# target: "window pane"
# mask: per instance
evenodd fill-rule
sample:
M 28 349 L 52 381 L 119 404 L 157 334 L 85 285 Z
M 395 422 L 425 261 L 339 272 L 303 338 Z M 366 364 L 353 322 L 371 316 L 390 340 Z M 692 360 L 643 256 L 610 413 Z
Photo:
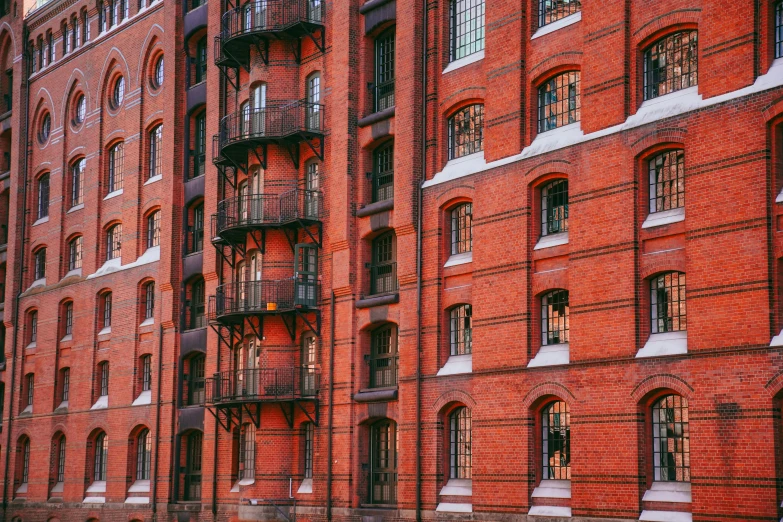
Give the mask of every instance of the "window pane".
M 448 129 L 449 135 L 449 159 L 453 159 L 475 153 L 483 150 L 483 105 L 477 104 L 462 108 L 449 119 Z
M 650 99 L 694 86 L 698 84 L 697 69 L 697 31 L 685 31 L 668 35 L 655 43 L 644 52 L 644 100 Z
M 690 461 L 688 404 L 685 398 L 675 395 L 668 395 L 655 403 L 652 409 L 654 481 L 669 481 L 690 482 Z
M 483 0 L 452 0 L 450 4 L 450 60 L 453 61 L 480 51 L 484 49 L 484 16 L 485 6 Z
M 450 335 L 451 355 L 464 355 L 472 353 L 472 309 L 471 305 L 461 305 L 452 309 L 450 313 Z
M 566 232 L 568 229 L 568 180 L 556 180 L 547 184 L 542 188 L 541 195 L 541 220 L 542 224 L 541 235 L 544 236 L 557 233 Z
M 551 404 L 542 411 L 542 425 L 543 479 L 571 480 L 570 453 L 570 414 L 568 406 L 565 402 L 559 401 Z
M 452 211 L 451 216 L 452 254 L 460 254 L 472 251 L 472 203 L 467 203 L 459 206 Z
M 670 272 L 658 276 L 651 280 L 651 333 L 658 333 L 682 331 L 687 330 L 686 311 L 686 300 L 685 273 Z
M 539 27 L 541 27 L 577 12 L 581 11 L 581 0 L 539 0 Z
M 649 211 L 652 213 L 684 207 L 684 150 L 674 150 L 659 154 L 649 161 L 649 181 L 650 187 L 649 192 L 650 202 Z
M 580 121 L 581 110 L 580 89 L 580 71 L 571 71 L 555 76 L 539 87 L 538 100 L 539 115 L 538 120 L 538 132 L 544 132 L 573 123 Z
M 569 343 L 569 314 L 568 291 L 562 290 L 557 290 L 548 293 L 542 297 L 541 303 L 542 309 L 541 315 L 542 323 L 542 345 L 549 345 L 565 343 Z
M 450 415 L 450 478 L 463 479 L 472 479 L 471 417 L 471 411 L 464 407 L 460 407 Z

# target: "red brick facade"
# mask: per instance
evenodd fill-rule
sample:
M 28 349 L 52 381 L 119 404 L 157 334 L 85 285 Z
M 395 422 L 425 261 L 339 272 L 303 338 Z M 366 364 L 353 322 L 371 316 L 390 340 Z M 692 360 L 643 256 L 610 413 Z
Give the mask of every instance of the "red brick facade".
M 778 521 L 783 513 L 783 372 L 781 366 L 783 223 L 783 77 L 783 5 L 774 1 L 481 2 L 254 0 L 246 3 L 161 0 L 52 0 L 39 6 L 5 2 L 0 28 L 0 254 L 4 355 L 0 368 L 0 464 L 3 520 L 329 520 L 516 519 L 521 520 Z

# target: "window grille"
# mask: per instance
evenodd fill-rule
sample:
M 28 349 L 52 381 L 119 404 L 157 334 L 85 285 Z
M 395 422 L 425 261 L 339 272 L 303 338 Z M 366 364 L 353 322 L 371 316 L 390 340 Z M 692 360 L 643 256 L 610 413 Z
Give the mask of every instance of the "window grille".
M 698 71 L 697 30 L 680 32 L 671 34 L 657 41 L 644 52 L 644 100 L 650 99 L 694 86 L 698 84 Z
M 65 466 L 66 439 L 64 435 L 63 436 L 59 438 L 58 447 L 58 463 L 57 482 L 60 483 L 64 482 Z
M 456 306 L 450 310 L 450 337 L 451 355 L 455 356 L 460 355 L 464 355 L 472 353 L 472 307 L 468 304 Z
M 188 329 L 194 329 L 206 326 L 204 319 L 205 305 L 205 292 L 203 280 L 198 280 L 191 285 L 191 297 L 188 303 L 189 320 L 187 321 Z
M 96 437 L 95 446 L 93 477 L 93 481 L 105 481 L 107 477 L 108 440 L 108 438 L 105 433 L 101 433 Z
M 84 44 L 90 40 L 90 27 L 88 15 L 85 10 L 82 15 L 82 43 Z
M 195 139 L 193 155 L 194 157 L 194 164 L 191 176 L 196 177 L 205 174 L 206 154 L 206 113 L 205 111 L 196 116 L 195 121 Z
M 541 298 L 542 336 L 542 345 L 549 345 L 565 343 L 569 343 L 569 314 L 568 291 L 564 290 L 555 290 L 546 294 Z
M 160 56 L 156 61 L 154 71 L 154 83 L 156 88 L 162 87 L 164 80 L 164 57 Z
M 370 461 L 371 465 L 370 482 L 370 504 L 395 504 L 397 497 L 397 490 L 398 440 L 395 423 L 389 420 L 384 420 L 372 425 L 370 432 Z
M 29 439 L 25 439 L 22 444 L 22 451 L 23 455 L 22 460 L 22 464 L 21 483 L 27 484 L 29 479 L 29 471 L 30 449 L 30 444 Z
M 122 189 L 123 187 L 124 150 L 124 143 L 118 143 L 111 148 L 109 152 L 108 179 L 108 192 L 111 193 Z
M 34 276 L 35 280 L 43 279 L 46 275 L 46 248 L 40 248 L 35 254 L 35 259 Z
M 104 308 L 103 306 L 103 328 L 111 328 L 112 308 L 112 293 L 106 293 L 103 299 Z
M 108 362 L 103 362 L 99 364 L 100 368 L 100 385 L 99 396 L 108 396 L 109 386 L 109 366 Z
M 83 203 L 83 193 L 84 177 L 85 161 L 83 158 L 78 160 L 72 165 L 71 172 L 72 179 L 71 188 L 71 206 L 74 207 Z M 83 97 L 79 99 L 83 105 Z
M 73 28 L 71 33 L 72 39 L 72 48 L 75 50 L 79 45 L 79 39 L 81 34 L 80 31 L 79 19 L 73 16 L 72 23 Z
M 107 260 L 117 259 L 121 258 L 122 228 L 122 224 L 116 224 L 107 231 Z
M 62 386 L 61 401 L 65 402 L 69 400 L 70 373 L 69 367 L 62 370 Z
M 392 233 L 386 233 L 373 240 L 372 247 L 372 262 L 370 268 L 371 287 L 370 290 L 371 295 L 375 295 L 395 291 L 397 290 L 396 266 L 396 258 L 394 246 L 394 237 Z
M 383 145 L 375 150 L 374 155 L 374 165 L 372 195 L 372 202 L 384 201 L 393 197 L 394 179 L 394 145 L 391 141 L 389 144 Z
M 566 17 L 581 11 L 581 0 L 539 0 L 539 28 L 548 24 Z
M 314 430 L 314 424 L 308 421 L 304 426 L 304 477 L 307 479 L 313 477 L 313 452 Z
M 542 225 L 541 232 L 542 236 L 564 232 L 568 230 L 568 180 L 556 180 L 546 184 L 541 191 L 541 221 Z
M 34 379 L 34 374 L 29 374 L 27 380 L 27 398 L 26 396 L 27 401 L 26 406 L 33 406 L 34 402 L 34 386 L 35 388 Z
M 684 150 L 672 150 L 657 155 L 649 161 L 649 212 L 652 213 L 684 207 L 685 180 L 684 169 Z
M 56 47 L 55 49 L 53 34 L 49 33 L 47 36 L 47 43 L 48 63 L 51 64 L 56 60 Z
M 689 429 L 688 404 L 686 399 L 677 395 L 668 395 L 657 401 L 652 408 L 654 481 L 667 481 L 690 482 L 690 452 Z
M 73 302 L 68 302 L 65 307 L 65 335 L 72 335 L 73 317 Z
M 30 343 L 37 343 L 37 320 L 38 316 L 37 311 L 30 312 Z
M 464 407 L 458 407 L 450 416 L 450 478 L 459 479 L 472 479 L 472 474 L 471 422 L 471 411 Z
M 242 436 L 240 445 L 239 460 L 239 479 L 255 479 L 255 427 L 251 424 L 242 424 Z
M 152 440 L 149 430 L 145 428 L 142 430 L 137 439 L 137 457 L 136 480 L 150 480 L 151 458 L 151 446 Z
M 149 174 L 149 178 L 151 178 L 162 174 L 162 133 L 163 125 L 157 125 L 150 133 L 150 143 Z
M 68 26 L 64 25 L 62 29 L 62 35 L 63 47 L 64 55 L 69 53 L 71 50 L 71 41 L 69 33 Z
M 151 355 L 146 355 L 141 357 L 142 369 L 142 391 L 151 391 Z
M 190 246 L 192 252 L 199 252 L 203 250 L 204 236 L 204 208 L 202 204 L 196 206 L 193 210 L 192 242 Z
M 394 30 L 389 30 L 378 37 L 375 42 L 375 74 L 374 97 L 374 111 L 377 112 L 395 106 L 394 93 L 395 67 L 395 34 Z
M 474 104 L 459 110 L 449 118 L 448 125 L 448 160 L 454 159 L 482 151 L 483 149 L 483 104 Z
M 82 267 L 82 255 L 83 237 L 79 236 L 70 241 L 69 246 L 69 251 L 68 270 L 70 271 L 78 269 Z
M 376 329 L 372 332 L 371 337 L 370 374 L 370 387 L 375 388 L 396 386 L 398 382 L 397 361 L 398 363 L 397 340 L 397 328 L 393 325 L 387 325 Z
M 541 86 L 538 91 L 538 132 L 542 133 L 551 130 L 580 121 L 581 110 L 580 89 L 580 71 L 570 71 L 554 76 Z
M 204 400 L 205 382 L 205 356 L 196 356 L 191 359 L 189 364 L 188 385 L 188 405 L 197 405 L 202 404 Z
M 451 250 L 451 254 L 460 254 L 472 251 L 472 202 L 460 205 L 451 211 L 451 237 L 452 241 Z
M 37 219 L 41 219 L 49 216 L 49 203 L 50 191 L 49 176 L 45 175 L 38 180 L 38 210 Z
M 451 0 L 450 5 L 450 62 L 459 59 L 483 50 L 484 46 L 485 4 L 484 0 Z
M 775 7 L 775 58 L 783 57 L 783 2 L 778 2 Z
M 561 400 L 547 405 L 542 412 L 542 429 L 543 471 L 542 475 L 543 479 L 566 480 L 571 480 L 570 453 L 570 412 L 567 404 Z
M 155 293 L 155 286 L 154 282 L 149 282 L 145 287 L 145 319 L 150 319 L 154 317 Z
M 202 448 L 203 438 L 202 432 L 194 431 L 187 435 L 187 450 L 185 478 L 185 501 L 199 500 L 201 495 Z
M 668 272 L 651 279 L 651 333 L 659 333 L 681 331 L 685 331 L 687 326 L 686 315 L 686 289 L 685 274 L 680 272 Z
M 161 224 L 160 223 L 160 211 L 154 211 L 147 219 L 147 248 L 151 248 L 160 245 Z

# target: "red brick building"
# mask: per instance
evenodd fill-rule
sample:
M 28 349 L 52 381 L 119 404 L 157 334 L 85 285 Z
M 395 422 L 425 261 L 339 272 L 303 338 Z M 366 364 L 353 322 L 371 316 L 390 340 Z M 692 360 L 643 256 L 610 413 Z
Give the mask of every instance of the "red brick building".
M 7 0 L 0 8 L 0 227 L 4 358 L 0 366 L 0 456 L 4 520 L 488 520 L 779 521 L 783 515 L 783 395 L 781 281 L 783 266 L 783 2 L 528 0 L 514 5 L 480 0 L 420 1 L 218 0 L 57 0 L 27 5 Z

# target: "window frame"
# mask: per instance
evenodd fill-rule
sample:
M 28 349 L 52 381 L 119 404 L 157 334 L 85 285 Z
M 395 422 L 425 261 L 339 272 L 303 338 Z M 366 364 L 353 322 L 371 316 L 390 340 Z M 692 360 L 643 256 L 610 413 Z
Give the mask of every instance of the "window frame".
M 125 80 L 123 75 L 118 75 L 118 77 L 114 79 L 112 86 L 111 95 L 110 99 L 112 108 L 116 110 L 120 108 L 124 102 L 125 94 Z
M 569 291 L 564 289 L 553 289 L 544 293 L 540 298 L 541 328 L 541 346 L 545 346 L 563 344 L 569 344 L 569 334 L 570 330 L 569 325 L 570 314 L 569 297 Z M 553 307 L 562 307 L 563 311 L 559 312 L 554 318 Z
M 448 159 L 450 161 L 478 153 L 484 150 L 484 106 L 483 102 L 477 102 L 462 107 L 452 112 L 447 121 Z
M 34 280 L 37 281 L 44 279 L 46 279 L 46 247 L 42 247 L 35 250 L 34 254 Z
M 472 354 L 472 305 L 466 303 L 453 306 L 449 311 L 449 337 L 450 355 L 455 356 L 468 355 Z
M 472 253 L 472 202 L 462 202 L 450 210 L 451 233 L 451 255 Z
M 484 50 L 486 37 L 485 22 L 485 0 L 451 0 L 448 5 L 449 34 L 449 61 L 452 62 L 475 54 Z M 479 10 L 472 16 L 465 16 L 465 13 L 475 9 Z M 462 4 L 462 9 L 458 8 L 457 4 Z M 467 29 L 459 30 L 467 25 Z
M 541 430 L 540 435 L 541 476 L 542 480 L 571 480 L 570 411 L 569 404 L 559 399 L 555 399 L 546 403 L 540 413 Z M 559 465 L 552 465 L 553 460 L 559 451 L 561 456 Z M 554 428 L 559 428 L 560 438 L 555 437 Z M 563 431 L 562 419 L 565 419 L 565 435 Z M 563 449 L 565 449 L 565 462 L 562 461 Z M 554 422 L 556 418 L 559 423 Z
M 649 280 L 650 298 L 650 334 L 656 334 L 683 331 L 687 331 L 687 292 L 685 272 L 675 271 L 665 271 L 654 276 Z M 670 308 L 676 308 L 679 313 L 675 315 L 669 315 Z M 676 287 L 676 299 L 671 299 L 672 291 Z M 667 277 L 672 279 L 676 274 L 677 280 L 667 281 Z M 668 296 L 661 302 L 661 295 Z M 677 325 L 675 328 L 675 317 Z M 662 295 L 661 290 L 665 291 Z
M 37 182 L 37 220 L 43 219 L 49 217 L 50 197 L 50 175 L 47 173 L 38 177 Z
M 256 448 L 255 426 L 251 423 L 245 423 L 240 426 L 240 434 L 238 458 L 238 476 L 239 480 L 255 480 Z
M 369 389 L 385 388 L 398 386 L 398 368 L 399 354 L 398 350 L 399 334 L 397 325 L 393 323 L 386 323 L 370 331 L 370 350 L 368 355 L 369 377 Z
M 698 31 L 695 27 L 681 30 L 670 32 L 658 38 L 643 49 L 642 54 L 642 100 L 647 101 L 653 99 L 698 85 Z M 656 67 L 653 56 L 653 51 L 657 46 L 665 45 L 670 41 L 674 47 L 676 38 L 681 38 L 687 34 L 688 40 L 684 46 L 681 42 L 679 48 L 670 50 L 664 49 L 664 66 Z M 670 68 L 673 72 L 679 68 L 681 72 L 687 62 L 686 57 L 689 51 L 691 55 L 690 65 L 687 74 L 674 75 L 669 86 L 669 79 L 664 74 L 664 79 L 656 82 L 656 74 L 660 75 L 660 70 L 668 71 Z M 668 56 L 679 54 L 683 57 L 679 62 Z M 666 82 L 665 92 L 661 92 L 661 82 Z M 683 80 L 687 78 L 687 85 L 683 86 Z M 659 49 L 656 54 L 660 57 L 662 53 Z M 690 49 L 686 50 L 686 45 L 690 45 Z M 680 86 L 676 87 L 678 79 Z
M 541 218 L 540 237 L 544 237 L 568 232 L 568 227 L 569 207 L 568 203 L 569 191 L 569 184 L 567 178 L 556 178 L 545 182 L 541 187 L 539 191 L 540 196 L 539 201 L 541 209 Z
M 648 214 L 653 214 L 685 207 L 685 152 L 683 148 L 671 148 L 657 152 L 646 160 L 648 176 Z
M 107 228 L 105 238 L 106 236 L 106 262 L 116 259 L 121 259 L 122 255 L 122 223 L 114 223 Z
M 372 203 L 394 199 L 394 139 L 380 145 L 373 150 L 372 194 Z
M 150 130 L 148 135 L 149 145 L 148 179 L 151 179 L 157 176 L 162 176 L 163 172 L 163 145 L 162 140 L 163 124 L 159 123 Z
M 136 465 L 135 476 L 137 481 L 142 480 L 150 480 L 151 472 L 151 452 L 152 439 L 150 431 L 148 428 L 143 428 L 136 437 Z
M 64 309 L 64 336 L 72 335 L 73 331 L 73 301 L 65 302 Z
M 61 402 L 66 402 L 69 400 L 70 390 L 70 367 L 60 369 L 61 379 L 60 394 Z
M 395 106 L 395 63 L 396 41 L 396 26 L 392 26 L 384 31 L 375 38 L 374 43 L 374 63 L 373 72 L 374 76 L 373 103 L 373 112 L 379 112 Z
M 108 397 L 109 391 L 109 372 L 110 370 L 108 361 L 102 361 L 98 363 L 99 379 L 98 383 L 99 389 L 98 388 L 99 397 Z
M 537 118 L 538 124 L 537 129 L 540 134 L 570 125 L 581 121 L 581 71 L 577 69 L 571 69 L 559 72 L 550 76 L 537 87 Z M 551 108 L 555 109 L 554 114 Z
M 690 439 L 688 401 L 685 397 L 675 393 L 667 393 L 654 401 L 650 406 L 650 415 L 652 431 L 651 438 L 652 478 L 654 482 L 680 482 L 689 483 L 691 478 L 690 469 Z M 677 466 L 676 459 L 673 463 L 674 471 L 674 478 L 663 477 L 663 455 L 672 453 L 662 451 L 665 440 L 668 447 L 668 441 L 674 439 L 674 451 L 679 454 L 682 460 L 682 466 Z M 672 410 L 671 421 L 667 412 L 666 423 L 661 422 L 663 408 L 659 405 L 671 402 L 671 407 L 665 407 Z M 670 468 L 672 463 L 667 462 L 665 467 Z M 679 422 L 677 418 L 677 410 L 679 410 Z M 681 452 L 676 450 L 679 445 Z M 681 441 L 678 445 L 677 439 Z M 673 436 L 668 435 L 673 432 Z
M 83 260 L 83 235 L 78 235 L 70 240 L 68 244 L 69 247 L 68 252 L 68 272 L 82 268 Z
M 92 469 L 93 473 L 92 477 L 94 482 L 103 482 L 107 480 L 107 473 L 108 469 L 107 465 L 108 457 L 108 437 L 105 432 L 101 431 L 96 436 L 94 440 L 94 444 L 93 465 Z
M 470 409 L 465 406 L 459 406 L 450 412 L 448 417 L 449 441 L 449 479 L 472 479 L 472 413 Z
M 152 387 L 152 356 L 149 354 L 145 354 L 140 357 L 141 376 L 141 380 L 142 384 L 141 389 L 142 392 L 151 391 Z
M 106 292 L 101 296 L 102 308 L 102 319 L 103 329 L 111 328 L 112 318 L 112 292 Z
M 155 281 L 149 281 L 144 286 L 144 319 L 154 319 L 155 305 Z
M 86 161 L 85 158 L 77 158 L 71 165 L 70 171 L 71 173 L 71 208 L 75 207 L 84 203 L 84 174 Z
M 112 193 L 117 192 L 123 189 L 124 167 L 124 142 L 120 141 L 113 144 L 109 149 L 107 171 L 107 192 Z
M 147 216 L 146 239 L 147 249 L 160 246 L 161 232 L 161 209 L 156 209 Z

